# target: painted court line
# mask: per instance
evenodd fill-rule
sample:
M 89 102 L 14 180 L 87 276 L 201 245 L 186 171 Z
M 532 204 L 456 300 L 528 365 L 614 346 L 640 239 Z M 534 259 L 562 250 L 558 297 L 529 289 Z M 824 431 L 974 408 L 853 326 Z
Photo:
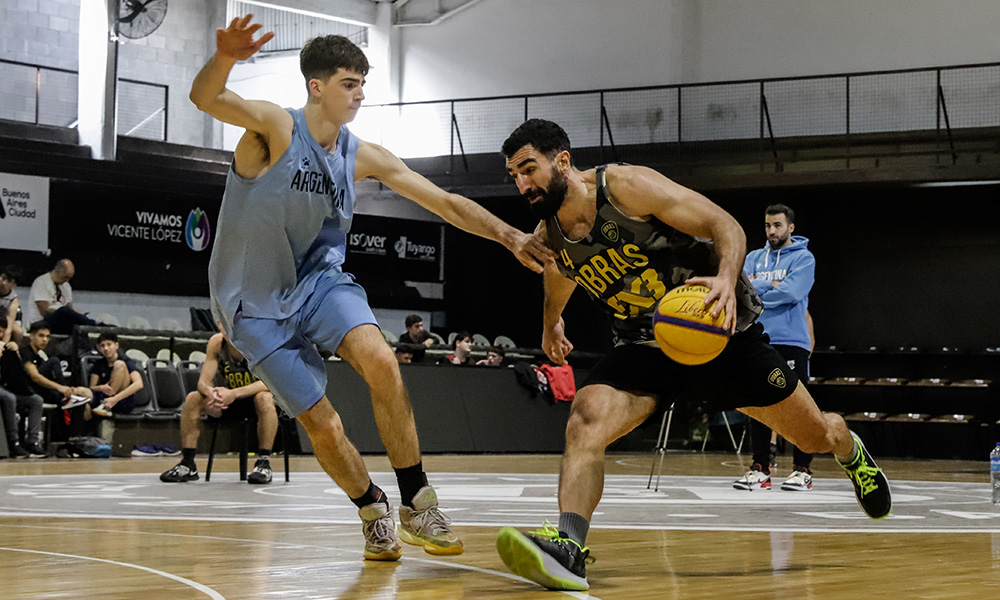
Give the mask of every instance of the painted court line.
M 143 535 L 189 538 L 218 541 L 234 542 L 300 549 L 316 549 L 356 555 L 357 551 L 315 545 L 264 540 L 158 532 L 109 530 L 86 528 L 73 528 L 50 526 L 21 525 L 11 524 L 6 527 L 55 530 L 64 531 L 69 530 L 85 532 Z M 471 571 L 536 585 L 531 581 L 513 574 L 453 562 L 413 557 L 403 557 L 402 561 L 410 561 L 450 568 L 454 568 Z M 7 548 L 0 547 L 0 550 L 8 550 L 79 558 L 132 567 L 153 572 L 185 582 L 202 591 L 209 590 L 205 593 L 215 594 L 212 600 L 227 600 L 206 586 L 176 576 L 137 565 L 95 558 L 38 551 Z M 553 590 L 561 594 L 579 599 L 602 600 L 595 596 L 581 592 Z
M 4 547 L 0 547 L 0 551 L 6 551 L 27 553 L 93 561 L 98 562 L 131 568 L 144 571 L 180 582 L 201 592 L 214 600 L 226 600 L 225 597 L 209 587 L 194 581 L 169 573 L 148 567 L 124 562 L 79 555 L 24 549 Z

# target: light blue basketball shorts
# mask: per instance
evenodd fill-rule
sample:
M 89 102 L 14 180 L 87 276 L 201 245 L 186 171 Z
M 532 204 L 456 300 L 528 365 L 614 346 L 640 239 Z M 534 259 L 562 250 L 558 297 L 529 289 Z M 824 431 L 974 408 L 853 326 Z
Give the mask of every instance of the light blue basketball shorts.
M 326 393 L 327 376 L 325 362 L 316 347 L 335 352 L 349 331 L 361 325 L 377 323 L 367 301 L 366 291 L 349 275 L 339 271 L 322 274 L 314 289 L 296 315 L 281 320 L 246 317 L 239 310 L 234 317 L 230 341 L 248 360 L 251 372 L 264 382 L 282 408 L 295 418 L 316 404 Z

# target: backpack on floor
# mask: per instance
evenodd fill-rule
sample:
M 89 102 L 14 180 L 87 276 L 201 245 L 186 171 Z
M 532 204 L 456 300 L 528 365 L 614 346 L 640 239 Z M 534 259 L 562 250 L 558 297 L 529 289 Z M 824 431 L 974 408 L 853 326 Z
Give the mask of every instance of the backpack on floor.
M 72 458 L 109 458 L 111 455 L 111 445 L 104 439 L 97 437 L 78 437 L 66 443 L 59 451 L 57 455 Z

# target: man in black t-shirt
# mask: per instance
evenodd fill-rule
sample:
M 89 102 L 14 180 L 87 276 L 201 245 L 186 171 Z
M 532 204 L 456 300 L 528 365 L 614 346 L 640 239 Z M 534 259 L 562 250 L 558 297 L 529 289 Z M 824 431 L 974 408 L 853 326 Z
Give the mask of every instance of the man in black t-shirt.
M 104 331 L 99 337 L 97 347 L 104 360 L 98 361 L 90 372 L 89 389 L 93 392 L 92 409 L 93 413 L 103 417 L 109 417 L 113 414 L 125 414 L 131 412 L 138 398 L 135 394 L 144 387 L 138 364 L 132 358 L 119 356 L 119 342 L 116 334 Z
M 27 343 L 20 347 L 20 357 L 30 381 L 32 390 L 43 398 L 47 403 L 59 405 L 65 411 L 57 429 L 56 436 L 64 438 L 82 435 L 85 421 L 91 419 L 91 411 L 89 403 L 93 396 L 91 390 L 85 387 L 66 385 L 60 361 L 54 357 L 49 358 L 44 353 L 50 338 L 50 330 L 46 321 L 36 321 L 30 325 Z
M 398 344 L 409 350 L 412 355 L 412 362 L 421 362 L 424 358 L 426 349 L 433 345 L 435 342 L 434 338 L 425 330 L 422 317 L 417 314 L 411 314 L 405 318 L 406 331 L 399 336 Z

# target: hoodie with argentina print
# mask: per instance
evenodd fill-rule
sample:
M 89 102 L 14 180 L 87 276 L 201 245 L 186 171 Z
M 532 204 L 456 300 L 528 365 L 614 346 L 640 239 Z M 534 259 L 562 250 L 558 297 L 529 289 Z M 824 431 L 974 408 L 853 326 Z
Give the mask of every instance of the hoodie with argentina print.
M 778 249 L 772 249 L 769 244 L 748 254 L 745 261 L 744 270 L 750 278 L 754 288 L 763 301 L 764 309 L 759 319 L 769 336 L 772 344 L 794 346 L 809 350 L 810 344 L 806 313 L 808 306 L 808 296 L 814 283 L 815 261 L 813 254 L 807 249 L 808 239 L 801 236 L 791 236 L 791 245 Z

